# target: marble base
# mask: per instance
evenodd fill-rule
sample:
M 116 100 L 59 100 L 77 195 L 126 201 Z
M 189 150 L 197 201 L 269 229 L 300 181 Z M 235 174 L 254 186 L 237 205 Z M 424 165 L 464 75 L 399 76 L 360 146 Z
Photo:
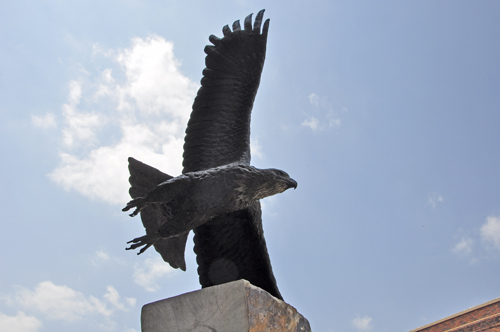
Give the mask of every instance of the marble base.
M 271 295 L 265 291 L 252 285 L 247 281 L 243 279 L 236 281 L 199 290 L 145 305 L 142 309 L 141 320 L 142 332 L 240 332 L 274 331 L 307 332 L 311 330 L 309 323 L 295 308 Z

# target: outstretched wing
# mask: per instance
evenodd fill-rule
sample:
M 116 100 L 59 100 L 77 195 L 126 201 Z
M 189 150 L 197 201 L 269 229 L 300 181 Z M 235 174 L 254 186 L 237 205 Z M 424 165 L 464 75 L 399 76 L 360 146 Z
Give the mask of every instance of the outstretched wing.
M 183 173 L 202 170 L 236 162 L 250 164 L 250 124 L 251 112 L 259 84 L 265 58 L 269 19 L 265 22 L 261 34 L 261 26 L 264 10 L 257 14 L 253 28 L 251 14 L 244 21 L 244 30 L 241 29 L 239 21 L 233 22 L 233 31 L 226 25 L 222 30 L 224 35 L 221 39 L 212 35 L 208 39 L 214 44 L 205 46 L 206 63 L 200 88 L 193 104 L 193 110 L 186 131 L 184 148 Z
M 244 29 L 241 29 L 239 21 L 233 22 L 233 32 L 227 25 L 222 29 L 224 37 L 220 39 L 212 35 L 208 39 L 214 44 L 205 47 L 206 57 L 206 67 L 203 72 L 202 85 L 193 104 L 193 110 L 186 131 L 183 160 L 184 173 L 202 170 L 236 162 L 244 164 L 250 164 L 250 122 L 254 99 L 259 85 L 265 57 L 269 20 L 266 20 L 261 33 L 261 26 L 264 10 L 257 14 L 252 28 L 252 14 L 244 19 Z M 260 205 L 259 201 L 255 201 L 250 208 L 218 216 L 194 230 L 195 252 L 197 256 L 199 279 L 203 288 L 244 278 L 253 284 L 264 289 L 276 297 L 282 299 L 273 274 L 263 234 Z
M 197 256 L 199 280 L 203 288 L 221 284 L 241 279 L 246 279 L 252 284 L 265 290 L 275 297 L 283 300 L 276 283 L 263 233 L 260 202 L 256 201 L 249 208 L 216 217 L 194 230 L 194 239 L 195 245 L 194 250 Z

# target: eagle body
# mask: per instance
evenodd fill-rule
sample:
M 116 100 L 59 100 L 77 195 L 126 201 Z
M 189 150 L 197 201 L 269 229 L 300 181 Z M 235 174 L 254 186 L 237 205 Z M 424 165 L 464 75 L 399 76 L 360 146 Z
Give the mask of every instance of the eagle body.
M 129 249 L 142 248 L 139 254 L 152 245 L 172 267 L 186 270 L 184 254 L 188 234 L 191 229 L 194 233 L 194 250 L 197 257 L 199 280 L 203 288 L 244 278 L 256 286 L 260 287 L 279 299 L 283 299 L 278 289 L 271 265 L 264 237 L 261 216 L 260 199 L 282 192 L 298 184 L 284 172 L 276 169 L 260 169 L 250 166 L 250 128 L 251 114 L 260 81 L 265 58 L 269 18 L 262 25 L 264 10 L 260 10 L 252 25 L 252 14 L 246 17 L 242 27 L 238 19 L 231 27 L 224 25 L 222 39 L 212 35 L 208 38 L 212 44 L 205 47 L 206 59 L 200 88 L 194 101 L 184 140 L 183 167 L 182 175 L 173 177 L 133 158 L 129 158 L 130 184 L 129 193 L 133 199 L 123 210 L 136 209 L 130 216 L 140 215 L 147 235 L 132 240 Z
M 144 197 L 138 197 L 128 203 L 123 210 L 126 211 L 135 207 L 136 209 L 130 216 L 134 216 L 150 204 L 161 204 L 169 213 L 169 220 L 158 228 L 156 239 L 175 237 L 187 233 L 217 216 L 249 208 L 254 202 L 260 199 L 280 193 L 292 187 L 296 188 L 297 183 L 281 170 L 271 169 L 261 169 L 242 164 L 230 164 L 202 171 L 186 173 L 174 178 L 165 181 L 159 184 Z M 134 249 L 141 245 L 148 245 L 140 241 L 132 240 L 139 245 L 133 245 Z

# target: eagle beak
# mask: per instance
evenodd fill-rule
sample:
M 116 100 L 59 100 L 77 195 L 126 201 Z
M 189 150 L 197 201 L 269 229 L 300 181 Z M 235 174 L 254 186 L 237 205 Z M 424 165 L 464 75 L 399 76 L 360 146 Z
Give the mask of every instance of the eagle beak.
M 297 183 L 295 180 L 291 179 L 288 182 L 289 188 L 293 188 L 292 187 L 295 189 L 296 189 L 298 184 Z

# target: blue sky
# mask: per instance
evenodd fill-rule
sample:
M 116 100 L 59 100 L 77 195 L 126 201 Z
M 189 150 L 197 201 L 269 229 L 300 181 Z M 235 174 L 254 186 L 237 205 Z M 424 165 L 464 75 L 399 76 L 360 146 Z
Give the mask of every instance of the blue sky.
M 140 256 L 124 250 L 127 241 L 144 233 L 140 220 L 120 212 L 127 200 L 127 156 L 132 156 L 175 176 L 181 172 L 183 134 L 204 65 L 204 49 L 210 34 L 221 36 L 221 27 L 265 7 L 265 17 L 271 18 L 266 62 L 252 117 L 252 165 L 284 169 L 299 183 L 298 189 L 263 200 L 264 229 L 274 271 L 283 297 L 310 320 L 314 332 L 407 331 L 500 296 L 500 44 L 499 1 L 440 1 L 152 1 L 14 1 L 4 3 L 0 12 L 0 128 L 2 228 L 4 253 L 0 258 L 0 325 L 11 331 L 139 331 L 141 305 L 199 288 L 191 239 L 186 252 L 187 272 L 170 269 L 152 249 Z

